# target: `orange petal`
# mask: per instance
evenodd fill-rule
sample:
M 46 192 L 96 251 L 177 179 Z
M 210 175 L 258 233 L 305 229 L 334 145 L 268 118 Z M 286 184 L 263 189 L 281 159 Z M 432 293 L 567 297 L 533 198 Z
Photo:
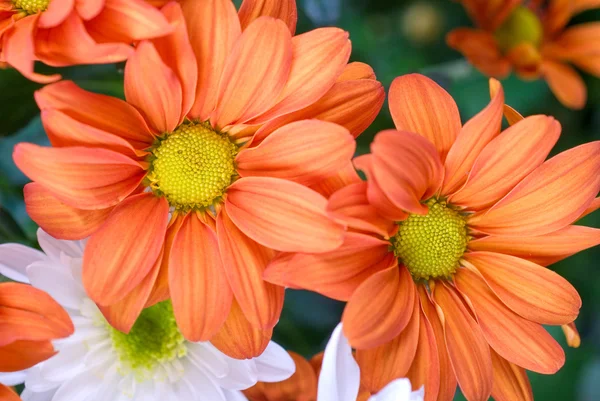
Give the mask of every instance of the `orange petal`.
M 448 153 L 445 163 L 445 172 L 444 183 L 442 191 L 443 194 L 449 194 L 458 190 L 465 181 L 468 174 L 480 153 L 493 138 L 500 133 L 502 119 L 504 100 L 504 92 L 499 82 L 494 80 L 490 80 L 490 85 L 493 89 L 494 94 L 492 99 L 488 106 L 467 122 L 463 127 L 458 135 L 454 144 Z
M 426 214 L 428 209 L 420 201 L 427 199 L 436 193 L 443 181 L 443 167 L 434 145 L 425 138 L 412 132 L 388 130 L 377 134 L 371 146 L 373 157 L 373 172 L 376 180 L 383 192 L 396 207 L 417 214 Z
M 189 39 L 197 59 L 198 77 L 198 84 L 196 89 L 195 102 L 189 114 L 191 118 L 198 118 L 203 121 L 207 120 L 215 107 L 221 75 L 232 50 L 241 33 L 240 23 L 234 4 L 228 0 L 204 0 L 202 1 L 186 1 L 181 4 L 184 16 L 186 17 Z
M 136 47 L 136 51 L 129 59 L 125 67 L 125 95 L 128 102 L 139 109 L 154 128 L 160 132 L 172 132 L 181 122 L 183 96 L 181 83 L 173 70 L 163 62 L 157 50 L 151 42 L 143 41 Z
M 114 304 L 107 306 L 98 305 L 102 313 L 111 326 L 124 333 L 129 333 L 135 322 L 147 303 L 149 297 L 154 287 L 162 262 L 163 252 L 162 250 L 149 273 L 144 278 L 139 284 L 122 299 Z
M 589 9 L 598 8 L 600 7 L 600 0 L 576 0 L 571 2 L 571 14 L 574 15 L 580 13 Z
M 286 287 L 304 289 L 318 292 L 328 297 L 339 300 L 348 301 L 359 286 L 376 272 L 386 269 L 394 263 L 394 257 L 389 251 L 389 243 L 378 239 L 370 235 L 348 232 L 345 237 L 344 244 L 334 251 L 318 254 L 295 254 L 285 257 L 281 255 L 274 260 L 267 268 L 264 275 L 265 280 Z
M 441 160 L 444 161 L 448 152 L 455 141 L 461 129 L 461 121 L 457 106 L 451 96 L 442 88 L 432 80 L 422 75 L 416 74 L 410 74 L 396 78 L 390 86 L 389 99 L 390 109 L 397 131 L 408 131 L 419 134 L 435 145 Z
M 581 215 L 579 218 L 580 219 L 597 210 L 600 209 L 600 197 L 596 197 L 592 202 Z
M 354 139 L 344 127 L 332 123 L 316 120 L 305 120 L 289 124 L 276 130 L 257 146 L 242 150 L 236 158 L 237 170 L 241 177 L 254 176 L 268 176 L 286 179 L 306 185 L 313 184 L 332 175 L 349 163 L 354 153 L 356 146 Z
M 105 4 L 104 0 L 95 0 L 89 1 L 89 0 L 84 2 L 80 1 L 77 1 L 75 6 L 77 11 L 78 15 L 85 20 L 89 20 L 97 16 L 102 10 Z
M 420 327 L 420 319 L 419 318 L 420 308 L 419 304 L 415 298 L 412 307 L 412 315 L 409 315 L 410 320 L 404 330 L 392 340 L 374 348 L 356 351 L 356 360 L 359 365 L 361 372 L 361 383 L 366 389 L 372 393 L 376 393 L 383 389 L 386 385 L 395 379 L 405 377 L 414 359 L 418 344 Z M 412 296 L 417 297 L 415 291 Z
M 548 37 L 552 37 L 556 33 L 563 29 L 566 25 L 571 17 L 572 5 L 578 1 L 576 0 L 555 0 L 548 3 L 547 8 L 544 13 L 544 17 L 542 21 L 544 30 L 544 34 Z
M 14 148 L 13 158 L 16 164 L 28 177 L 42 185 L 51 192 L 53 196 L 70 206 L 86 209 L 103 209 L 114 205 L 120 202 L 135 190 L 144 176 L 144 172 L 140 164 L 126 156 L 109 150 L 80 147 L 58 148 L 48 148 L 26 143 L 20 143 Z
M 265 112 L 275 104 L 288 79 L 292 62 L 292 45 L 291 36 L 287 27 L 281 20 L 277 20 L 270 17 L 260 17 L 245 30 L 232 50 L 224 69 L 218 91 L 216 108 L 211 116 L 211 123 L 217 130 L 234 123 L 243 123 Z
M 581 339 L 578 331 L 576 327 L 574 322 L 561 326 L 567 341 L 568 346 L 574 348 L 579 348 L 581 343 Z
M 195 100 L 198 74 L 198 68 L 193 49 L 188 36 L 184 15 L 180 6 L 176 2 L 171 2 L 162 8 L 162 13 L 174 27 L 174 32 L 170 35 L 165 36 L 153 40 L 152 43 L 164 62 L 177 76 L 182 88 L 182 100 L 180 121 L 182 121 L 190 110 Z
M 104 42 L 120 42 L 129 43 L 141 40 L 163 36 L 172 32 L 172 28 L 160 11 L 143 1 L 117 0 L 105 0 L 103 9 L 94 19 L 86 23 L 87 29 Z
M 381 215 L 390 220 L 395 221 L 405 220 L 408 215 L 393 203 L 383 191 L 380 186 L 373 171 L 373 167 L 374 155 L 370 154 L 365 154 L 354 159 L 354 164 L 356 168 L 363 171 L 367 178 L 368 187 L 367 188 L 367 197 L 370 204 L 374 206 Z
M 295 0 L 243 0 L 242 4 L 239 11 L 239 18 L 242 29 L 246 30 L 253 21 L 262 16 L 268 16 L 280 19 L 287 25 L 292 35 L 295 33 L 297 21 L 297 9 Z
M 165 198 L 157 198 L 151 193 L 144 193 L 131 197 L 117 206 L 100 229 L 93 234 L 87 243 L 83 259 L 83 282 L 86 290 L 91 298 L 100 305 L 111 305 L 122 299 L 139 284 L 148 275 L 160 254 L 165 235 L 168 222 L 168 204 Z
M 435 337 L 435 333 L 424 313 L 419 306 L 420 325 L 419 330 L 419 334 L 415 356 L 411 366 L 406 375 L 410 380 L 414 392 L 424 385 L 425 393 L 424 401 L 436 401 L 438 398 L 440 383 L 440 364 L 438 354 L 437 343 Z
M 518 236 L 514 237 L 510 236 L 488 236 L 470 241 L 468 246 L 471 251 L 485 251 L 501 253 L 512 255 L 532 262 L 544 266 L 548 266 L 583 250 L 600 244 L 600 229 L 588 227 L 571 225 L 551 233 L 538 236 Z
M 102 148 L 111 150 L 125 155 L 135 159 L 137 155 L 135 150 L 129 142 L 118 136 L 77 121 L 58 109 L 47 109 L 41 111 L 41 116 L 45 131 L 53 147 L 61 147 L 80 146 L 94 148 Z
M 600 190 L 600 140 L 570 149 L 548 160 L 526 177 L 506 196 L 487 211 L 477 213 L 468 219 L 470 227 L 490 235 L 525 236 L 534 236 L 546 234 L 562 228 L 576 220 L 588 207 Z
M 448 33 L 446 37 L 447 44 L 452 48 L 462 53 L 468 60 L 475 67 L 487 76 L 499 78 L 504 78 L 510 73 L 511 67 L 510 63 L 504 57 L 494 37 L 490 32 L 478 29 L 462 28 L 457 28 Z
M 259 329 L 251 325 L 244 315 L 235 298 L 232 303 L 230 311 L 225 322 L 218 333 L 211 339 L 211 343 L 222 352 L 231 357 L 237 359 L 248 359 L 261 355 L 268 345 L 272 335 L 272 329 L 264 330 Z
M 54 347 L 50 341 L 16 341 L 0 347 L 0 371 L 5 372 L 16 372 L 30 368 L 50 358 L 56 354 Z M 0 398 L 4 401 L 6 399 Z
M 18 394 L 13 390 L 10 387 L 0 384 L 0 398 L 4 401 L 21 401 L 21 400 Z M 1 354 L 1 349 L 0 352 Z
M 581 299 L 573 286 L 566 280 L 554 272 L 537 264 L 513 256 L 488 252 L 471 252 L 464 255 L 465 260 L 476 267 L 495 294 L 512 310 L 526 319 L 543 324 L 559 325 L 573 322 L 578 315 L 581 304 Z
M 350 299 L 343 313 L 344 332 L 349 342 L 354 348 L 365 349 L 376 347 L 393 339 L 405 329 L 410 321 L 414 303 L 416 299 L 415 285 L 407 268 L 394 265 L 386 269 L 375 273 L 359 286 Z M 372 302 L 376 297 L 378 302 Z
M 74 119 L 85 124 L 116 135 L 129 141 L 134 146 L 140 150 L 151 145 L 154 137 L 140 113 L 132 106 L 120 99 L 86 91 L 80 88 L 71 81 L 62 81 L 55 84 L 49 85 L 35 92 L 35 98 L 40 109 L 58 109 Z
M 217 219 L 217 230 L 219 246 L 224 268 L 231 288 L 245 315 L 252 325 L 265 329 L 272 328 L 278 322 L 283 305 L 284 293 L 284 288 L 267 282 L 263 280 L 263 272 L 270 261 L 274 256 L 275 252 L 256 243 L 241 232 L 230 219 L 225 210 L 222 210 Z
M 174 238 L 169 261 L 169 283 L 174 312 L 178 325 L 183 335 L 190 341 L 196 342 L 210 340 L 219 330 L 227 318 L 227 314 L 230 309 L 233 296 L 221 261 L 216 234 L 210 227 L 202 222 L 195 212 L 190 212 L 182 224 L 181 228 Z
M 472 307 L 484 336 L 490 346 L 504 358 L 517 365 L 531 371 L 546 374 L 556 373 L 565 363 L 565 354 L 561 347 L 541 325 L 530 321 L 521 317 L 512 311 L 497 298 L 487 285 L 484 280 L 475 273 L 467 269 L 460 269 L 455 276 L 456 285 L 461 294 L 466 297 Z
M 566 107 L 573 109 L 582 109 L 585 105 L 587 98 L 587 91 L 585 83 L 579 74 L 573 68 L 566 64 L 549 60 L 543 60 L 541 67 L 541 73 L 548 83 L 551 90 L 560 102 Z
M 573 26 L 560 33 L 558 37 L 549 44 L 551 54 L 552 58 L 557 58 L 570 61 L 575 59 L 587 57 L 592 57 L 597 54 L 600 49 L 598 42 L 600 39 L 600 23 L 593 22 L 580 24 Z M 544 51 L 548 50 L 544 47 Z
M 47 232 L 55 238 L 68 240 L 78 240 L 86 238 L 95 232 L 104 222 L 112 211 L 112 208 L 93 210 L 83 210 L 71 207 L 57 199 L 39 183 L 27 183 L 24 188 L 24 193 L 26 210 L 31 219 L 35 222 Z
M 68 314 L 57 302 L 46 293 L 36 288 L 20 283 L 1 283 L 0 288 L 0 347 L 18 340 L 52 340 L 69 336 L 73 333 L 74 327 Z
M 424 286 L 418 286 L 418 291 L 420 298 L 421 307 L 433 331 L 437 347 L 439 366 L 439 378 L 440 376 L 439 392 L 437 396 L 437 401 L 450 401 L 454 399 L 457 386 L 457 380 L 448 353 L 444 335 L 444 329 L 436 310 L 430 299 Z
M 523 368 L 509 362 L 491 350 L 493 370 L 493 386 L 491 396 L 498 401 L 512 401 L 516 400 L 529 401 L 533 401 L 533 395 L 530 383 L 525 370 Z
M 250 123 L 259 123 L 268 121 L 282 115 L 302 109 L 312 104 L 321 98 L 333 85 L 338 77 L 343 71 L 348 61 L 351 50 L 351 46 L 348 33 L 338 28 L 319 28 L 292 38 L 292 62 L 288 80 L 280 95 L 277 104 L 265 113 L 255 119 Z
M 352 62 L 347 64 L 343 72 L 337 79 L 338 82 L 346 81 L 359 80 L 364 79 L 375 80 L 376 76 L 374 71 L 372 67 L 367 64 L 360 62 Z
M 240 230 L 250 238 L 267 247 L 286 252 L 327 252 L 343 244 L 344 227 L 330 218 L 326 210 L 327 202 L 325 198 L 313 191 L 299 184 L 290 181 L 268 177 L 246 177 L 237 181 L 229 187 L 225 207 L 230 218 Z
M 539 115 L 527 118 L 513 125 L 491 141 L 481 152 L 469 174 L 466 184 L 456 193 L 450 197 L 449 201 L 456 205 L 465 206 L 472 210 L 479 210 L 491 206 L 505 195 L 526 176 L 543 163 L 558 139 L 561 131 L 560 123 L 551 117 Z
M 345 164 L 345 166 L 340 169 L 334 174 L 310 186 L 310 188 L 316 191 L 327 198 L 329 198 L 333 193 L 346 186 L 356 183 L 361 183 L 362 180 L 356 171 L 351 161 Z
M 435 285 L 433 295 L 437 306 L 437 310 L 444 327 L 444 335 L 449 356 L 460 387 L 467 400 L 472 401 L 484 401 L 488 399 L 492 389 L 493 373 L 489 346 L 479 326 L 466 308 L 456 292 L 445 284 Z

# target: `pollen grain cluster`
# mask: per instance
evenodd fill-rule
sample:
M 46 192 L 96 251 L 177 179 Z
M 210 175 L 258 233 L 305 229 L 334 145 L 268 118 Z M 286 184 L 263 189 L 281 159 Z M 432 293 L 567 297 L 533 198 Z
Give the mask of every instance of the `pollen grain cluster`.
M 237 153 L 237 146 L 230 141 L 227 136 L 216 132 L 206 124 L 183 124 L 175 131 L 162 138 L 152 151 L 150 172 L 147 177 L 154 192 L 161 196 L 165 196 L 172 207 L 183 210 L 207 208 L 217 203 L 233 180 L 236 174 L 234 159 Z
M 13 0 L 13 4 L 16 9 L 25 11 L 28 14 L 35 14 L 39 12 L 46 11 L 48 7 L 50 0 Z
M 459 261 L 466 249 L 468 238 L 466 220 L 461 214 L 447 205 L 445 201 L 432 199 L 427 202 L 429 209 L 428 215 L 411 214 L 406 220 L 399 223 L 398 232 L 391 240 L 395 255 L 409 270 L 415 279 L 425 279 L 447 277 L 456 272 Z

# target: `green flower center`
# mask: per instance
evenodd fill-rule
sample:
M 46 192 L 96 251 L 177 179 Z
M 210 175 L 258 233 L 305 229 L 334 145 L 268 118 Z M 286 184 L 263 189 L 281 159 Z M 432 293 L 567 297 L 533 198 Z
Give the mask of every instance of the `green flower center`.
M 526 7 L 518 6 L 500 27 L 496 31 L 494 35 L 502 52 L 507 52 L 516 46 L 522 43 L 530 43 L 537 48 L 540 45 L 543 37 L 543 27 L 537 15 Z
M 397 233 L 391 240 L 393 250 L 396 256 L 409 270 L 414 278 L 427 280 L 431 278 L 448 277 L 455 272 L 458 267 L 458 263 L 465 251 L 469 237 L 467 231 L 466 219 L 458 212 L 449 206 L 445 201 L 433 198 L 426 202 L 429 208 L 428 215 L 411 214 L 406 220 L 398 223 L 399 227 Z
M 190 123 L 182 125 L 173 132 L 159 139 L 151 151 L 150 161 L 151 165 L 147 178 L 152 189 L 157 195 L 166 197 L 170 205 L 180 210 L 203 209 L 218 203 L 227 188 L 233 181 L 236 175 L 234 159 L 238 151 L 237 146 L 230 141 L 226 135 L 216 132 L 207 124 Z
M 37 14 L 35 13 L 46 11 L 48 7 L 50 0 L 13 0 L 14 8 L 25 11 L 28 14 Z
M 154 377 L 153 372 L 157 365 L 172 362 L 187 355 L 185 339 L 177 327 L 170 301 L 165 301 L 145 309 L 138 318 L 128 335 L 109 326 L 114 349 L 116 350 L 121 366 L 121 374 L 134 374 L 140 382 Z

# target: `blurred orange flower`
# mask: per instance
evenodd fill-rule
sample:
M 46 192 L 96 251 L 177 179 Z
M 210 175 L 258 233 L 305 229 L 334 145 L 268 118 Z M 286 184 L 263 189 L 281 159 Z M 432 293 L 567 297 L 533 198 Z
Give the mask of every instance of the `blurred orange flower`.
M 571 64 L 595 76 L 600 76 L 600 22 L 579 24 L 572 27 L 565 27 L 573 15 L 589 9 L 600 7 L 600 0 L 550 0 L 546 2 L 538 0 L 525 1 L 519 0 L 500 1 L 476 0 L 460 0 L 478 27 L 477 29 L 463 28 L 455 29 L 447 35 L 447 41 L 450 46 L 464 54 L 467 59 L 483 73 L 489 76 L 500 78 L 507 76 L 512 69 L 522 79 L 545 79 L 558 100 L 567 107 L 577 109 L 584 107 L 587 97 L 587 90 L 583 80 Z
M 576 290 L 559 275 L 544 267 L 600 242 L 600 230 L 571 224 L 600 205 L 596 197 L 600 188 L 600 141 L 584 144 L 546 160 L 562 129 L 554 118 L 541 115 L 522 118 L 510 108 L 513 126 L 501 132 L 504 92 L 497 80 L 491 80 L 492 103 L 462 126 L 456 103 L 447 92 L 425 76 L 409 75 L 395 79 L 390 89 L 389 103 L 396 130 L 380 131 L 371 146 L 371 154 L 357 157 L 353 164 L 367 175 L 367 183 L 358 180 L 330 196 L 329 209 L 349 225 L 344 245 L 335 251 L 318 254 L 280 254 L 265 271 L 265 278 L 273 283 L 316 291 L 332 298 L 348 302 L 343 315 L 344 332 L 357 351 L 356 357 L 363 373 L 362 384 L 374 394 L 394 378 L 408 377 L 415 389 L 425 385 L 425 400 L 452 400 L 458 382 L 468 401 L 485 401 L 491 395 L 498 401 L 531 400 L 531 392 L 525 369 L 548 374 L 556 372 L 565 362 L 564 351 L 541 324 L 564 325 L 571 345 L 578 345 L 578 335 L 573 322 L 579 314 L 581 300 Z
M 162 36 L 172 31 L 172 27 L 160 12 L 141 0 L 0 0 L 0 61 L 16 69 L 29 79 L 42 83 L 49 83 L 60 79 L 60 75 L 42 75 L 34 72 L 34 62 L 38 60 L 55 67 L 83 64 L 113 63 L 125 60 L 133 51 L 131 44 L 136 41 Z
M 193 342 L 210 340 L 229 355 L 245 358 L 261 354 L 281 313 L 285 289 L 263 281 L 262 272 L 276 251 L 297 252 L 321 252 L 335 249 L 343 242 L 344 226 L 328 215 L 326 198 L 308 187 L 351 165 L 356 136 L 371 123 L 383 104 L 384 93 L 371 68 L 361 63 L 347 64 L 351 49 L 348 33 L 336 28 L 323 28 L 293 37 L 295 23 L 252 12 L 252 19 L 242 21 L 230 0 L 169 2 L 161 11 L 177 29 L 166 37 L 139 43 L 125 68 L 125 101 L 84 91 L 69 81 L 47 86 L 35 94 L 52 149 L 24 143 L 15 147 L 14 160 L 34 182 L 24 187 L 28 214 L 45 230 L 59 239 L 80 239 L 91 235 L 84 255 L 83 280 L 90 297 L 101 306 L 107 319 L 116 327 L 127 332 L 142 309 L 170 296 L 181 333 Z
M 44 292 L 25 284 L 15 283 L 0 283 L 0 372 L 17 372 L 31 367 L 53 356 L 56 352 L 51 341 L 71 335 L 74 331 L 74 327 L 68 314 L 57 302 Z M 18 401 L 19 397 L 11 389 L 0 384 L 0 399 L 4 401 Z

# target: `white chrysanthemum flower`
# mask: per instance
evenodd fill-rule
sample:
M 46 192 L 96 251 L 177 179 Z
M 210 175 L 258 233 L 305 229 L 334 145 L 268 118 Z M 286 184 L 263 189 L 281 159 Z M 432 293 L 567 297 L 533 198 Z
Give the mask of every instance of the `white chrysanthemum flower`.
M 37 237 L 44 253 L 19 244 L 0 244 L 0 273 L 15 280 L 29 283 L 53 296 L 68 312 L 75 326 L 75 333 L 69 338 L 53 342 L 58 354 L 26 371 L 0 375 L 0 382 L 13 385 L 24 380 L 25 388 L 21 398 L 25 401 L 237 401 L 244 398 L 239 391 L 252 386 L 258 381 L 275 382 L 287 379 L 295 370 L 294 362 L 280 346 L 271 342 L 261 357 L 245 360 L 236 360 L 225 355 L 208 342 L 194 343 L 187 341 L 177 328 L 170 301 L 161 302 L 143 311 L 128 335 L 121 333 L 110 326 L 98 308 L 86 295 L 81 280 L 81 262 L 85 241 L 57 241 L 40 229 Z
M 340 323 L 334 331 L 325 349 L 321 370 L 318 381 L 318 401 L 355 401 L 359 393 L 360 379 L 360 369 L 352 353 L 352 349 L 342 331 L 342 323 Z M 367 401 L 423 401 L 424 391 L 422 387 L 417 391 L 412 391 L 410 380 L 402 377 L 391 382 L 377 394 L 370 397 Z

